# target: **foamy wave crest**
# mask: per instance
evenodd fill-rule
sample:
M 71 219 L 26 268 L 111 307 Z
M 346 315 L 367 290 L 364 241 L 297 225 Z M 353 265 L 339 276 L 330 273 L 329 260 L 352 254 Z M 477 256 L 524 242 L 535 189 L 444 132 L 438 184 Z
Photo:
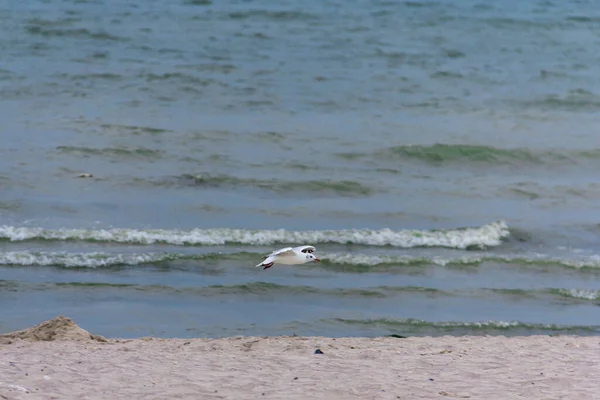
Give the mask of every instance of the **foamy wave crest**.
M 121 265 L 137 265 L 147 263 L 153 263 L 165 261 L 177 258 L 172 255 L 164 253 L 150 254 L 123 254 L 85 253 L 45 252 L 37 252 L 18 251 L 10 252 L 0 253 L 0 265 L 39 266 L 58 266 L 67 267 L 90 268 L 107 267 Z
M 588 300 L 600 300 L 600 290 L 584 289 L 555 289 L 556 293 L 561 296 L 570 298 Z
M 119 266 L 151 265 L 190 260 L 197 262 L 210 262 L 231 261 L 242 267 L 247 264 L 255 265 L 255 261 L 263 259 L 264 254 L 259 252 L 233 252 L 229 253 L 213 252 L 200 254 L 167 252 L 129 253 L 106 253 L 96 252 L 78 253 L 56 252 L 18 251 L 0 252 L 0 265 L 25 266 L 49 266 L 87 268 L 97 268 Z M 434 265 L 445 267 L 478 266 L 487 262 L 513 265 L 539 267 L 552 267 L 557 266 L 569 268 L 593 269 L 600 268 L 597 260 L 564 260 L 540 257 L 532 258 L 489 256 L 476 253 L 472 255 L 443 257 L 437 256 L 389 256 L 369 255 L 351 252 L 347 253 L 335 253 L 319 252 L 322 263 L 307 265 L 310 267 L 334 269 L 347 272 L 370 272 L 385 271 L 389 268 L 408 266 L 426 266 Z M 555 293 L 563 296 L 584 298 L 587 292 L 574 292 L 570 293 Z
M 479 256 L 469 256 L 448 258 L 438 257 L 392 256 L 377 256 L 349 253 L 344 254 L 340 253 L 330 253 L 320 257 L 326 263 L 338 265 L 348 265 L 370 267 L 400 265 L 437 265 L 441 266 L 454 265 L 476 265 L 488 260 L 487 258 Z
M 330 253 L 321 255 L 321 259 L 327 264 L 336 265 L 364 267 L 382 267 L 398 265 L 414 266 L 419 265 L 458 266 L 473 266 L 480 265 L 487 262 L 492 263 L 539 267 L 550 266 L 559 266 L 568 268 L 583 269 L 595 269 L 600 268 L 600 256 L 596 255 L 574 259 L 564 258 L 558 258 L 542 254 L 532 254 L 526 257 L 518 256 L 484 255 L 476 253 L 471 255 L 442 257 L 443 256 L 388 256 L 370 255 L 351 253 Z
M 582 268 L 600 268 L 600 255 L 593 255 L 588 257 L 577 259 L 569 260 L 565 260 L 564 263 L 566 266 L 579 269 Z
M 336 318 L 329 321 L 351 325 L 369 325 L 389 328 L 394 329 L 402 328 L 408 330 L 412 327 L 425 328 L 433 328 L 437 330 L 450 331 L 465 329 L 476 331 L 477 330 L 497 330 L 501 331 L 517 329 L 525 330 L 544 331 L 548 330 L 553 331 L 572 331 L 576 330 L 589 331 L 597 331 L 600 327 L 594 325 L 584 326 L 549 324 L 539 324 L 516 321 L 499 321 L 495 320 L 470 322 L 454 321 L 433 322 L 416 319 L 390 319 L 386 318 L 376 319 L 346 319 Z
M 146 230 L 126 229 L 106 229 L 98 230 L 76 229 L 51 229 L 7 226 L 0 226 L 0 239 L 15 241 L 40 240 L 75 240 L 143 244 L 162 243 L 176 245 L 223 245 L 227 244 L 264 245 L 296 243 L 309 243 L 313 244 L 326 243 L 351 244 L 373 246 L 389 246 L 405 248 L 420 247 L 443 247 L 460 249 L 475 248 L 483 248 L 500 245 L 510 234 L 507 226 L 502 220 L 476 228 L 468 228 L 449 230 L 408 230 L 394 231 L 389 229 L 373 230 L 333 230 L 311 231 L 261 230 L 230 229 L 226 228 L 214 229 L 173 230 L 151 229 Z
M 94 252 L 84 253 L 49 252 L 12 251 L 0 253 L 0 265 L 27 266 L 49 266 L 89 268 L 120 266 L 133 266 L 145 264 L 157 264 L 181 260 L 211 261 L 228 260 L 237 260 L 241 263 L 262 259 L 263 254 L 246 252 L 222 253 L 188 254 L 159 252 L 153 253 L 142 253 L 120 254 Z M 385 267 L 397 265 L 474 265 L 486 261 L 479 257 L 459 257 L 448 259 L 436 257 L 420 257 L 402 256 L 398 257 L 378 256 L 373 256 L 351 253 L 346 254 L 338 253 L 328 253 L 321 256 L 323 263 L 317 266 L 328 265 L 334 267 L 365 267 L 369 270 L 373 267 Z

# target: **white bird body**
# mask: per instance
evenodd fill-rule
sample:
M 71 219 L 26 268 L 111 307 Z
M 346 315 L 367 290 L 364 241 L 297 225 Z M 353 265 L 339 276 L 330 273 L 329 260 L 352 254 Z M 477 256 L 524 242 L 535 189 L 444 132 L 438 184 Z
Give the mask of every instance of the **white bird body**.
M 258 267 L 264 267 L 263 269 L 271 268 L 274 264 L 295 265 L 299 265 L 314 261 L 319 261 L 321 260 L 313 255 L 316 250 L 317 249 L 313 246 L 304 245 L 304 246 L 282 248 L 273 252 L 266 256 L 264 261 L 255 266 Z

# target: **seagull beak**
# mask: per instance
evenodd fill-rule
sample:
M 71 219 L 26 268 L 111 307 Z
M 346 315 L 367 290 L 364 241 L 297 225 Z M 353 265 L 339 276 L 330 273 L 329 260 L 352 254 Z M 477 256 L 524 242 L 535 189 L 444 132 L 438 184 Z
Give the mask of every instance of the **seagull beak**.
M 314 260 L 320 262 L 321 260 L 320 259 L 315 257 Z

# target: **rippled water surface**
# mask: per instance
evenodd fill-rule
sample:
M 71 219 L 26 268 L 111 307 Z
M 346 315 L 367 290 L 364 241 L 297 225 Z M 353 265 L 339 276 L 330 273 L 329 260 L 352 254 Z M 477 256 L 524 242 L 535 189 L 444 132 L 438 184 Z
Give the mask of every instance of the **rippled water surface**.
M 183 0 L 172 1 L 52 0 L 23 2 L 0 0 L 0 315 L 0 332 L 19 329 L 63 313 L 87 329 L 107 336 L 203 336 L 307 334 L 335 336 L 571 333 L 596 335 L 600 330 L 600 180 L 600 146 L 597 131 L 600 121 L 600 10 L 593 1 L 509 1 L 497 3 L 478 1 L 237 1 Z M 281 246 L 314 244 L 323 262 L 297 267 L 254 268 L 263 255 Z

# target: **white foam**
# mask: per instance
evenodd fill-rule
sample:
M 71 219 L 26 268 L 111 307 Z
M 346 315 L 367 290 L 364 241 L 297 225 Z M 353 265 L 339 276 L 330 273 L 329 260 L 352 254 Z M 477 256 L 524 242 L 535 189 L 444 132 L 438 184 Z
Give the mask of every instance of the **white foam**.
M 486 328 L 484 327 L 503 328 L 508 328 L 522 325 L 526 325 L 528 324 L 523 324 L 516 321 L 499 321 L 489 320 L 491 321 L 473 322 L 468 322 L 460 323 L 459 326 Z
M 141 244 L 164 243 L 176 245 L 216 245 L 233 244 L 256 245 L 270 245 L 278 243 L 308 243 L 312 244 L 327 243 L 352 244 L 374 246 L 391 246 L 404 248 L 421 247 L 443 247 L 461 249 L 476 247 L 483 248 L 500 245 L 505 238 L 510 234 L 507 226 L 502 220 L 476 228 L 434 231 L 414 230 L 393 231 L 389 229 L 373 230 L 332 230 L 310 231 L 263 230 L 228 229 L 224 228 L 215 229 L 169 230 L 106 229 L 102 230 L 70 229 L 51 229 L 5 226 L 0 226 L 0 238 L 12 241 L 21 241 L 41 239 L 48 240 L 81 240 Z
M 600 256 L 596 255 L 593 255 L 588 257 L 583 257 L 577 260 L 565 260 L 563 263 L 568 266 L 575 268 L 600 268 Z
M 564 296 L 569 297 L 590 300 L 600 300 L 600 291 L 596 290 L 582 289 L 559 289 L 558 292 Z
M 489 320 L 487 321 L 461 322 L 434 322 L 430 324 L 437 327 L 457 328 L 460 327 L 505 329 L 519 327 L 530 329 L 540 329 L 563 330 L 567 330 L 579 327 L 575 326 L 552 324 L 542 324 L 515 321 Z
M 106 267 L 120 265 L 129 265 L 133 266 L 148 263 L 155 263 L 172 260 L 191 259 L 200 260 L 204 258 L 216 259 L 221 257 L 225 259 L 231 256 L 235 257 L 239 253 L 225 254 L 208 253 L 199 255 L 174 253 L 146 253 L 116 254 L 95 252 L 83 253 L 14 251 L 0 253 L 0 265 L 43 266 L 85 267 L 89 268 Z M 481 261 L 480 257 L 459 257 L 451 259 L 446 259 L 439 257 L 421 257 L 401 256 L 397 257 L 387 256 L 374 256 L 351 253 L 327 253 L 320 258 L 333 264 L 373 266 L 384 265 L 434 264 L 442 266 L 449 264 L 466 264 Z M 256 253 L 254 257 L 260 259 L 263 253 Z M 253 255 L 248 252 L 248 260 L 253 259 Z
M 382 319 L 380 320 L 340 320 L 343 322 L 347 322 L 372 323 L 376 324 L 381 322 L 396 325 L 405 325 L 428 326 L 450 329 L 463 327 L 474 328 L 506 329 L 516 327 L 561 330 L 575 328 L 572 326 L 564 326 L 552 324 L 542 324 L 528 323 L 516 321 L 509 321 L 495 320 L 466 322 L 458 321 L 442 321 L 436 322 L 417 319 L 402 319 L 398 320 L 392 319 Z
M 252 262 L 256 259 L 261 259 L 262 253 L 235 252 L 231 253 L 201 253 L 203 254 L 166 252 L 130 253 L 112 253 L 90 252 L 84 253 L 21 251 L 0 252 L 0 265 L 29 266 L 55 266 L 92 268 L 125 265 L 133 266 L 179 260 L 238 260 L 239 265 L 243 266 L 246 262 Z M 437 265 L 442 267 L 454 265 L 477 265 L 487 262 L 512 264 L 517 265 L 538 264 L 542 265 L 553 264 L 560 266 L 575 268 L 600 268 L 600 261 L 596 256 L 578 260 L 554 258 L 537 254 L 528 257 L 516 256 L 497 256 L 489 254 L 476 253 L 458 256 L 398 255 L 400 256 L 372 255 L 351 252 L 345 253 L 333 253 L 319 252 L 319 257 L 328 264 L 371 267 L 384 266 Z
M 86 253 L 46 252 L 35 252 L 19 251 L 17 252 L 8 252 L 0 253 L 0 265 L 39 266 L 49 266 L 82 267 L 90 268 L 105 267 L 119 265 L 137 265 L 145 263 L 157 262 L 173 258 L 173 256 L 165 253 L 149 254 L 120 254 Z
M 449 258 L 445 258 L 436 256 L 430 257 L 398 256 L 374 256 L 361 254 L 347 253 L 328 253 L 320 258 L 334 264 L 360 265 L 365 266 L 394 265 L 435 264 L 433 265 L 445 266 L 449 264 L 467 264 L 481 263 L 485 259 L 479 256 L 468 256 Z

